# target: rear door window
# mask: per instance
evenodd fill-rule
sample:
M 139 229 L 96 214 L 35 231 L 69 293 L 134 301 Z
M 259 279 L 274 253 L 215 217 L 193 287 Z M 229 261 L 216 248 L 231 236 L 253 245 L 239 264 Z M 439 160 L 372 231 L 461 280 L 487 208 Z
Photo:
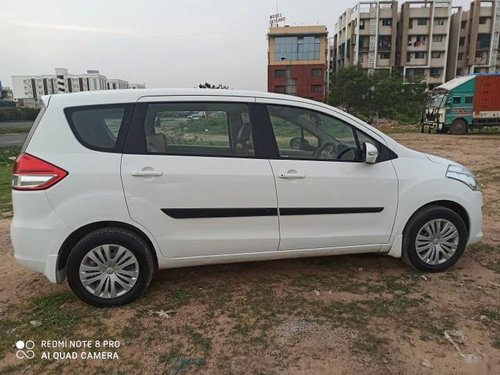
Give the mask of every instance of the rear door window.
M 115 152 L 119 152 L 123 144 L 124 136 L 132 114 L 133 105 L 129 104 L 122 104 L 118 105 L 90 106 L 69 108 L 65 109 L 66 116 L 73 132 L 81 144 L 90 149 L 100 151 Z
M 249 118 L 249 109 L 246 104 L 234 103 L 157 103 L 149 104 L 144 123 L 144 132 L 147 154 L 158 154 L 204 156 L 255 157 L 252 130 Z

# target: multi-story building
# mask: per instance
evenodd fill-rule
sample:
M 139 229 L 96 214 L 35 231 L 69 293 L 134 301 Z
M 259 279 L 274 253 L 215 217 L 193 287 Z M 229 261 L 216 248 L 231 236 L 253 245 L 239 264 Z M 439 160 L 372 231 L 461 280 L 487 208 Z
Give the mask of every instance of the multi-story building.
M 404 77 L 424 77 L 430 89 L 446 81 L 447 57 L 450 33 L 452 2 L 448 0 L 427 1 L 423 0 L 413 0 L 402 3 L 400 17 L 401 40 L 400 51 L 400 60 L 399 64 L 402 69 Z
M 55 74 L 39 75 L 12 76 L 13 90 L 14 98 L 19 100 L 24 103 L 34 103 L 35 106 L 40 104 L 40 99 L 42 95 L 98 90 L 119 89 L 126 89 L 130 87 L 127 81 L 119 79 L 108 79 L 97 70 L 88 70 L 83 74 L 70 74 L 66 68 L 55 68 Z M 145 84 L 133 84 L 135 86 L 144 88 Z
M 142 89 L 146 88 L 145 84 L 143 83 L 129 83 L 128 86 L 129 89 Z
M 321 101 L 325 99 L 327 84 L 327 59 L 328 53 L 327 38 L 328 32 L 325 26 L 286 26 L 282 27 L 270 27 L 268 35 L 268 91 L 272 92 L 289 94 Z
M 107 89 L 109 90 L 124 89 L 128 89 L 129 87 L 129 85 L 127 81 L 119 79 L 108 79 L 107 82 Z
M 472 0 L 469 12 L 452 4 L 452 0 L 409 0 L 402 4 L 398 13 L 398 1 L 362 1 L 342 14 L 337 21 L 331 49 L 330 68 L 333 73 L 344 66 L 359 64 L 369 71 L 386 68 L 396 68 L 408 79 L 413 76 L 424 77 L 430 88 L 461 75 L 478 72 L 492 72 L 500 70 L 500 1 Z
M 500 47 L 499 43 L 500 27 L 500 6 L 498 1 L 485 1 L 477 0 L 471 2 L 470 11 L 464 11 L 460 8 L 452 14 L 452 29 L 456 37 L 452 36 L 449 48 L 452 56 L 449 60 L 449 70 L 447 74 L 447 79 L 451 79 L 457 76 L 465 75 L 473 73 L 484 73 L 500 71 Z
M 334 47 L 331 52 L 331 59 L 334 70 L 351 65 L 359 65 L 370 71 L 377 69 L 391 69 L 396 66 L 396 53 L 398 10 L 398 1 L 363 1 L 342 13 L 335 26 L 335 33 L 333 40 Z

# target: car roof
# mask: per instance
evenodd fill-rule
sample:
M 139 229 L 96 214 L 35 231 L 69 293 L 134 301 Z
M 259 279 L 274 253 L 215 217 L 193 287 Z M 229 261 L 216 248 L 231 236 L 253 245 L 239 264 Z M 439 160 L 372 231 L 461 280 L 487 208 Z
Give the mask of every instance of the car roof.
M 194 96 L 198 97 L 202 96 L 233 97 L 238 97 L 278 99 L 317 105 L 328 107 L 320 102 L 289 95 L 271 93 L 255 91 L 216 89 L 203 89 L 199 88 L 185 89 L 159 89 L 136 89 L 114 90 L 99 90 L 65 94 L 57 94 L 41 97 L 47 106 L 50 100 L 50 104 L 62 107 L 102 104 L 125 103 L 136 103 L 140 98 L 147 97 L 170 96 Z

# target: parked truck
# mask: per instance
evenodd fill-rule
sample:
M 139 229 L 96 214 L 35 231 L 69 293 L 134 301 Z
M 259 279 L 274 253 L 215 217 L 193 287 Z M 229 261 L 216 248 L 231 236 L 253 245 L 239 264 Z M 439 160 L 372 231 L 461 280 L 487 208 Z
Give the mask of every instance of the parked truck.
M 433 128 L 438 132 L 456 134 L 465 134 L 470 130 L 482 128 L 488 126 L 500 126 L 500 73 L 490 73 L 488 74 L 474 74 L 453 79 L 433 89 L 427 99 L 425 110 L 422 119 L 422 133 L 427 126 L 430 133 Z

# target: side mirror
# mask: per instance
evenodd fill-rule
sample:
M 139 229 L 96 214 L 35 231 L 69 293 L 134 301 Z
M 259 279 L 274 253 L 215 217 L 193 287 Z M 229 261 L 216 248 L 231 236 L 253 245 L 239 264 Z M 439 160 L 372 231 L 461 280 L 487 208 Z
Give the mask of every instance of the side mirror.
M 373 164 L 376 162 L 378 155 L 378 149 L 373 144 L 368 142 L 364 142 L 363 145 L 362 153 L 363 161 L 368 164 Z

